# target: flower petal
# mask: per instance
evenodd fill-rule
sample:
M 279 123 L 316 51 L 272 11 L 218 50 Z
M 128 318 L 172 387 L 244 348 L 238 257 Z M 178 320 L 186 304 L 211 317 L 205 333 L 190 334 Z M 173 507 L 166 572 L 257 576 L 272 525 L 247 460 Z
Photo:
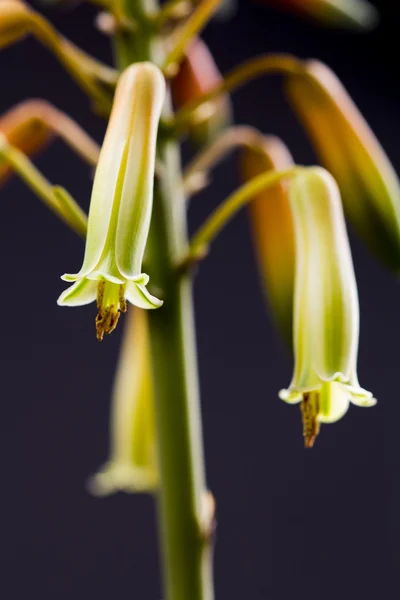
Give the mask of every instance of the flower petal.
M 61 306 L 79 306 L 88 304 L 96 300 L 97 292 L 97 282 L 83 278 L 75 283 L 64 291 L 57 300 L 57 304 Z
M 131 279 L 141 273 L 143 256 L 149 231 L 152 209 L 156 146 L 158 125 L 165 96 L 165 80 L 160 70 L 149 62 L 130 67 L 131 86 L 134 91 L 134 99 L 135 107 L 131 109 L 129 134 L 126 150 L 127 154 L 125 170 L 121 184 L 121 197 L 115 243 L 115 253 L 116 263 L 121 274 L 127 279 Z
M 158 299 L 150 294 L 145 286 L 141 284 L 138 284 L 132 281 L 128 281 L 125 292 L 126 298 L 130 303 L 140 308 L 145 309 L 155 309 L 161 307 L 164 301 Z
M 350 401 L 350 395 L 346 386 L 338 382 L 330 382 L 322 385 L 319 397 L 319 406 L 318 421 L 322 423 L 334 423 L 343 417 L 349 409 Z

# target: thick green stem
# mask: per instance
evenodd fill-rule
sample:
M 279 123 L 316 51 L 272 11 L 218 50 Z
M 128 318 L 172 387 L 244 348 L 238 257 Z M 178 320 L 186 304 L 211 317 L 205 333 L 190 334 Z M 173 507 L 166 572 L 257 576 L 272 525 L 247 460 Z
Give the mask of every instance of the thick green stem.
M 211 563 L 213 511 L 205 480 L 194 324 L 191 279 L 176 272 L 176 263 L 188 250 L 185 201 L 182 184 L 179 148 L 175 141 L 159 141 L 158 151 L 159 171 L 156 179 L 152 223 L 146 258 L 152 282 L 163 291 L 164 304 L 162 308 L 149 313 L 150 331 L 160 474 L 159 506 L 161 547 L 163 562 L 166 600 L 213 600 L 212 567 Z M 152 60 L 159 64 L 159 49 L 148 40 L 135 36 L 130 46 L 128 36 L 125 32 L 116 49 L 121 67 L 138 60 Z M 164 111 L 168 117 L 172 113 L 168 100 Z

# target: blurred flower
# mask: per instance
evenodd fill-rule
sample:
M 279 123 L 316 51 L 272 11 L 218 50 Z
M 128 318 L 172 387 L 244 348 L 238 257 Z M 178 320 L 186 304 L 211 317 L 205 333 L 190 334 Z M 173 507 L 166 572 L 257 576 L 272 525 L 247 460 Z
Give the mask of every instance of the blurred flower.
M 57 302 L 61 305 L 74 306 L 90 303 L 97 298 L 98 314 L 96 320 L 97 337 L 100 341 L 106 333 L 111 333 L 116 327 L 120 311 L 126 312 L 126 300 L 139 307 L 148 309 L 161 307 L 162 302 L 150 294 L 145 287 L 150 278 L 141 272 L 142 261 L 149 230 L 152 208 L 157 130 L 165 93 L 165 80 L 160 70 L 150 63 L 137 63 L 125 69 L 118 83 L 113 108 L 95 175 L 90 208 L 85 255 L 80 273 L 63 275 L 63 280 L 76 282 L 62 294 Z
M 102 495 L 116 492 L 120 490 L 128 492 L 151 492 L 156 488 L 158 481 L 158 470 L 156 456 L 156 439 L 148 328 L 146 311 L 134 308 L 128 316 L 113 390 L 111 424 L 111 444 L 110 459 L 92 480 L 90 486 L 93 493 Z
M 263 0 L 268 3 L 276 5 L 296 12 L 331 25 L 359 29 L 371 29 L 376 26 L 379 20 L 379 13 L 371 3 L 366 0 Z
M 222 81 L 222 77 L 209 50 L 202 40 L 197 37 L 188 47 L 185 58 L 180 65 L 179 71 L 176 76 L 172 79 L 171 86 L 174 103 L 177 109 L 181 108 L 192 101 L 203 95 Z M 231 106 L 229 96 L 223 95 L 212 101 L 203 104 L 194 112 L 189 128 L 190 136 L 198 143 L 205 143 L 209 141 L 223 128 L 228 125 L 231 119 Z
M 53 136 L 52 132 L 42 120 L 37 118 L 38 101 L 29 101 L 23 104 L 18 105 L 6 113 L 0 116 L 0 132 L 5 135 L 9 143 L 31 157 L 35 155 L 46 146 Z M 9 165 L 0 159 L 0 185 L 5 181 L 11 172 Z
M 295 369 L 289 389 L 280 391 L 280 398 L 289 403 L 302 403 L 305 446 L 311 448 L 319 429 L 319 423 L 332 423 L 341 418 L 347 411 L 351 402 L 360 406 L 372 406 L 376 402 L 371 393 L 359 387 L 356 370 L 359 330 L 359 309 L 356 282 L 343 214 L 339 190 L 333 177 L 322 168 L 305 169 L 293 179 L 290 189 L 290 200 L 293 213 L 296 245 L 296 265 L 294 311 L 294 341 Z
M 333 174 L 341 189 L 346 215 L 364 241 L 381 260 L 394 269 L 400 269 L 400 185 L 396 174 L 384 151 L 368 125 L 336 76 L 327 66 L 316 61 L 305 62 L 303 74 L 290 75 L 287 79 L 287 88 L 289 99 L 311 139 L 323 164 Z
M 258 258 L 260 270 L 272 310 L 273 315 L 284 338 L 291 346 L 292 338 L 293 304 L 295 257 L 293 224 L 291 211 L 287 191 L 287 182 L 283 182 L 262 192 L 249 204 L 250 220 L 255 248 Z M 240 168 L 243 179 L 247 181 L 269 170 L 285 170 L 294 164 L 289 151 L 280 139 L 270 136 L 264 136 L 260 135 L 256 145 L 244 147 L 240 156 Z
M 60 136 L 67 144 L 92 165 L 97 163 L 99 152 L 99 147 L 86 133 L 82 128 L 67 115 L 47 102 L 39 99 L 29 99 L 13 107 L 7 112 L 0 116 L 0 132 L 4 134 L 11 145 L 30 157 L 34 156 L 40 151 L 45 148 L 55 135 Z M 0 186 L 12 171 L 4 161 L 0 161 Z

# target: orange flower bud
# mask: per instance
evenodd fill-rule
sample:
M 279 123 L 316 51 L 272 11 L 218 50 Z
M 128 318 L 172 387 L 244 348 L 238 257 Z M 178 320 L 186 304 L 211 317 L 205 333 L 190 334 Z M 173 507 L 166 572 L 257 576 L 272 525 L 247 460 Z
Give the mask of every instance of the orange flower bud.
M 189 45 L 178 73 L 172 81 L 171 86 L 174 103 L 177 109 L 181 108 L 210 90 L 221 82 L 222 77 L 209 50 L 201 39 L 197 38 Z M 230 123 L 231 109 L 230 98 L 226 95 L 201 105 L 194 114 L 189 128 L 191 137 L 198 143 L 204 143 L 213 138 L 216 133 Z
M 259 194 L 249 205 L 250 222 L 261 274 L 272 311 L 280 331 L 288 343 L 292 344 L 293 301 L 294 287 L 295 259 L 294 234 L 291 210 L 287 190 L 287 184 L 283 182 Z M 240 168 L 243 179 L 246 181 L 269 170 L 284 170 L 293 165 L 293 160 L 288 149 L 280 139 L 271 136 L 265 137 L 260 135 L 260 143 L 258 147 L 245 147 L 240 156 Z
M 0 132 L 5 135 L 9 143 L 31 157 L 35 155 L 46 146 L 52 138 L 53 134 L 46 123 L 45 115 L 52 107 L 44 101 L 38 100 L 30 100 L 17 105 L 0 117 Z M 6 180 L 10 173 L 9 166 L 0 160 L 0 185 Z
M 374 6 L 366 0 L 266 0 L 271 4 L 277 5 L 285 9 L 291 10 L 330 25 L 346 27 L 357 29 L 371 29 L 377 24 L 379 17 L 378 13 Z
M 377 256 L 391 268 L 400 269 L 400 184 L 396 174 L 387 156 L 367 123 L 335 74 L 325 65 L 316 61 L 310 61 L 304 65 L 303 73 L 287 76 L 287 89 L 290 100 L 312 142 L 324 166 L 332 173 L 339 185 L 342 195 L 346 215 L 364 241 Z

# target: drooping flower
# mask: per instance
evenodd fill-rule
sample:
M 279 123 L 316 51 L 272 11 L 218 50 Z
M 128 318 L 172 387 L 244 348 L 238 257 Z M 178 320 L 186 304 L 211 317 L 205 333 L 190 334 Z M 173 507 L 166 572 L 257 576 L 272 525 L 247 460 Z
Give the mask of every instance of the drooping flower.
M 295 256 L 293 222 L 288 195 L 288 187 L 287 182 L 283 182 L 262 192 L 249 203 L 249 215 L 254 244 L 259 264 L 260 271 L 272 311 L 273 315 L 284 338 L 290 345 L 292 338 L 293 303 Z M 290 152 L 281 140 L 272 136 L 260 135 L 256 145 L 244 147 L 240 156 L 240 169 L 243 179 L 246 181 L 269 170 L 285 170 L 294 164 Z
M 313 144 L 324 166 L 332 173 L 339 185 L 342 195 L 346 216 L 369 248 L 387 265 L 396 270 L 400 270 L 400 185 L 399 180 L 387 156 L 375 136 L 341 83 L 333 72 L 325 65 L 316 61 L 305 62 L 303 72 L 287 76 L 286 86 L 290 100 Z
M 98 159 L 99 149 L 97 145 L 80 126 L 67 115 L 46 101 L 39 99 L 28 99 L 14 106 L 0 116 L 0 133 L 4 134 L 9 144 L 21 151 L 31 158 L 47 147 L 55 136 L 59 136 L 76 152 L 91 164 L 95 165 Z M 0 159 L 0 186 L 12 171 L 6 161 Z
M 172 79 L 171 86 L 172 94 L 175 106 L 179 109 L 210 90 L 222 81 L 222 77 L 207 46 L 200 38 L 195 38 L 186 50 L 185 58 L 180 65 L 177 75 Z M 194 113 L 189 126 L 190 135 L 197 143 L 204 143 L 210 140 L 231 121 L 231 110 L 230 101 L 228 95 L 223 95 L 214 100 L 201 105 Z
M 156 453 L 156 439 L 148 328 L 146 311 L 135 309 L 130 312 L 124 333 L 123 342 L 115 379 L 112 401 L 110 459 L 91 480 L 90 487 L 94 494 L 103 495 L 119 491 L 132 492 L 152 492 L 157 486 L 159 476 Z
M 346 27 L 358 29 L 371 29 L 377 24 L 379 17 L 377 9 L 367 0 L 267 0 L 267 2 L 289 9 L 327 24 L 335 26 Z
M 344 220 L 339 190 L 333 177 L 322 168 L 305 169 L 292 180 L 290 191 L 290 199 L 293 215 L 296 245 L 296 264 L 294 310 L 294 335 L 293 340 L 295 360 L 294 374 L 289 389 L 280 391 L 280 398 L 289 403 L 301 403 L 306 447 L 312 446 L 319 429 L 319 423 L 334 423 L 347 412 L 350 402 L 360 406 L 372 406 L 376 402 L 371 393 L 359 387 L 356 370 L 359 330 L 359 309 L 356 283 L 349 244 Z
M 150 277 L 140 271 L 149 230 L 152 208 L 157 130 L 165 93 L 165 80 L 160 70 L 150 63 L 137 63 L 127 68 L 120 77 L 111 115 L 95 175 L 90 207 L 85 254 L 81 270 L 76 274 L 65 274 L 63 280 L 76 282 L 62 294 L 57 302 L 61 305 L 74 306 L 87 304 L 97 299 L 98 313 L 96 321 L 97 336 L 100 341 L 105 333 L 111 333 L 117 324 L 119 313 L 126 311 L 126 300 L 140 308 L 151 309 L 160 307 L 162 303 L 145 289 Z

